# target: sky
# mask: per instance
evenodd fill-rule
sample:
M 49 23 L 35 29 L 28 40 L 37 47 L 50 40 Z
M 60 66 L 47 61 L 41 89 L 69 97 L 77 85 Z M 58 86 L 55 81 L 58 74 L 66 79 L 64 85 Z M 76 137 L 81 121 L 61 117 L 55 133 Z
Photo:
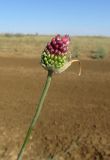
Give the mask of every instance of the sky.
M 99 35 L 110 36 L 110 0 L 0 0 L 0 33 L 26 33 L 51 34 L 55 34 L 59 33 L 60 34 L 81 35 Z

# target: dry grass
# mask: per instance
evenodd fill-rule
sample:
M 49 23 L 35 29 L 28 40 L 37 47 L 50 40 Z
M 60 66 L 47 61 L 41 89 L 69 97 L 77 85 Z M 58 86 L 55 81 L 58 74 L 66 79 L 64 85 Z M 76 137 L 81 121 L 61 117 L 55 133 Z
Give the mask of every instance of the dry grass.
M 52 36 L 40 36 L 34 35 L 36 36 L 30 35 L 19 35 L 21 36 L 13 35 L 12 36 L 6 35 L 0 35 L 0 55 L 3 56 L 27 56 L 31 57 L 35 56 L 39 56 L 44 48 L 44 47 L 48 41 L 49 41 Z M 70 49 L 73 54 L 74 49 L 76 49 L 77 47 L 78 52 L 78 56 L 80 56 L 80 58 L 90 58 L 92 53 L 93 52 L 99 48 L 103 48 L 108 52 L 106 53 L 110 53 L 110 37 L 93 37 L 85 36 L 87 37 L 82 37 L 78 36 L 80 37 L 71 37 L 72 41 L 71 42 Z
M 109 38 L 107 37 L 72 37 L 72 43 L 71 47 L 72 45 L 72 49 L 73 51 L 76 46 L 77 46 L 78 49 L 79 47 L 79 51 L 80 57 L 86 58 L 91 57 L 91 54 L 99 48 L 104 48 L 106 50 L 107 54 L 110 53 L 110 36 Z

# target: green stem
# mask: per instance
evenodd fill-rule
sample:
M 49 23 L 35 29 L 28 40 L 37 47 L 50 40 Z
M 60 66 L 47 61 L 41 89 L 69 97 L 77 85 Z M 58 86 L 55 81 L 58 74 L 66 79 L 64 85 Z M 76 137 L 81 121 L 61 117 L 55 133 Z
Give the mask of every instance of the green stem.
M 36 106 L 36 110 L 32 120 L 30 126 L 28 130 L 23 144 L 22 145 L 21 149 L 18 155 L 17 160 L 22 160 L 24 149 L 25 151 L 26 146 L 27 142 L 28 144 L 29 138 L 34 127 L 37 121 L 41 111 L 43 104 L 44 101 L 46 96 L 51 82 L 52 77 L 52 73 L 54 72 L 48 71 L 48 74 L 46 82 L 40 98 L 38 105 Z

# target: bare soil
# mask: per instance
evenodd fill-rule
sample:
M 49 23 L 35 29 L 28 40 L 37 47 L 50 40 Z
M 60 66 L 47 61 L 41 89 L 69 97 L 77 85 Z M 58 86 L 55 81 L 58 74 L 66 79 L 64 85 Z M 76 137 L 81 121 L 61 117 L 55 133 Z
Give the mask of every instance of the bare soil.
M 110 160 L 110 62 L 106 60 L 82 60 L 82 74 L 80 77 L 75 74 L 78 70 L 77 65 L 73 64 L 70 68 L 63 73 L 58 75 L 54 75 L 49 91 L 44 104 L 43 109 L 40 115 L 39 120 L 33 132 L 24 154 L 23 160 Z M 38 102 L 47 74 L 47 72 L 40 66 L 38 58 L 18 58 L 0 57 L 0 160 L 16 160 L 19 150 L 23 141 L 29 125 L 35 110 L 35 106 Z

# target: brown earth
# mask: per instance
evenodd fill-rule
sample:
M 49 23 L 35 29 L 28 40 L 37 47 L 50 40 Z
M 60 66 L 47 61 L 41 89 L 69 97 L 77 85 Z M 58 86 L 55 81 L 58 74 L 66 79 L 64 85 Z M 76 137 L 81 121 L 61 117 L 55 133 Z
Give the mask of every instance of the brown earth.
M 24 155 L 23 160 L 110 160 L 110 61 L 81 60 L 83 71 L 80 77 L 73 73 L 78 71 L 77 66 L 73 64 L 68 70 L 63 73 L 58 75 L 54 75 L 50 89 L 45 101 L 43 109 L 39 118 L 39 120 L 33 132 L 28 145 L 27 146 L 26 151 Z M 0 60 L 0 160 L 16 160 L 17 155 L 25 136 L 27 130 L 35 110 L 35 106 L 39 98 L 46 78 L 47 72 L 40 66 L 38 58 L 6 58 L 1 57 Z

